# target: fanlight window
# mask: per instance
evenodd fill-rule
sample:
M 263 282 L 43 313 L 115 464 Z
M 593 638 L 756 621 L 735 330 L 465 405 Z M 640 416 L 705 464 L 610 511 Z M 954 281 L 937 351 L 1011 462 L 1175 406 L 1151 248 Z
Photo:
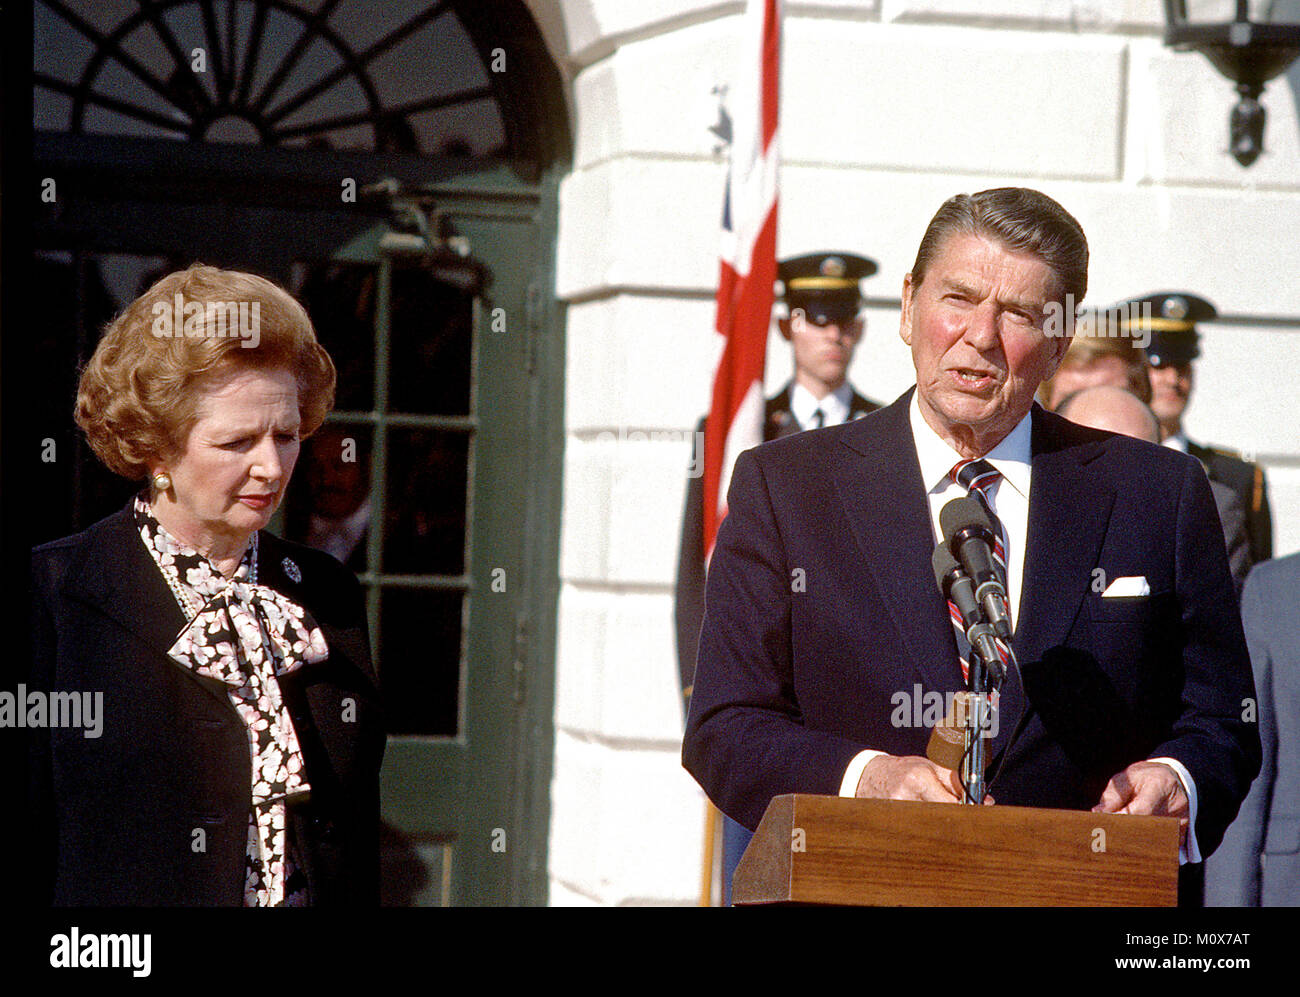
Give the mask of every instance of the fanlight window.
M 488 66 L 451 3 L 425 0 L 133 0 L 37 0 L 34 17 L 35 129 L 45 131 L 200 141 L 487 157 L 504 152 L 506 134 Z

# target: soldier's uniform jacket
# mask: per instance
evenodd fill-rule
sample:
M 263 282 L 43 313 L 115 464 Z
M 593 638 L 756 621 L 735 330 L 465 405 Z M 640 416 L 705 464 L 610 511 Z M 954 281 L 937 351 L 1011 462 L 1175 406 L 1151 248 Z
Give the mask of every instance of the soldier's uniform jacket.
M 1211 481 L 1219 482 L 1237 493 L 1246 512 L 1246 523 L 1252 563 L 1258 563 L 1272 558 L 1272 537 L 1271 516 L 1263 472 L 1256 464 L 1243 460 L 1233 452 L 1225 449 L 1205 447 L 1189 441 L 1188 452 L 1202 463 Z

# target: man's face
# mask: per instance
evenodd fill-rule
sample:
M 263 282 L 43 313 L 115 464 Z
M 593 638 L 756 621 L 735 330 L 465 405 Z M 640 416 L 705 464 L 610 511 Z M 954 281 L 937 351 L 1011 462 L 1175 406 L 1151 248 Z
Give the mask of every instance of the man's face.
M 1192 368 L 1190 363 L 1160 365 L 1147 367 L 1152 390 L 1151 408 L 1155 412 L 1167 436 L 1177 431 L 1189 399 L 1193 384 Z
M 838 388 L 844 381 L 855 349 L 863 333 L 864 323 L 860 316 L 820 325 L 813 322 L 799 309 L 791 317 L 780 321 L 781 330 L 790 338 L 793 348 L 796 376 L 806 385 L 809 380 L 829 391 Z
M 369 489 L 368 466 L 355 457 L 356 440 L 337 427 L 325 427 L 308 442 L 306 465 L 312 512 L 327 519 L 340 520 L 349 516 L 359 508 Z M 351 448 L 346 444 L 352 439 Z
M 927 423 L 961 452 L 980 456 L 1004 437 L 1028 412 L 1039 384 L 1054 373 L 1071 341 L 1069 335 L 1050 337 L 1043 332 L 1049 303 L 1063 301 L 1063 288 L 1048 264 L 1036 256 L 1010 251 L 1001 244 L 977 235 L 954 233 L 941 246 L 919 287 L 914 285 L 911 273 L 905 277 L 900 335 L 911 348 L 917 376 L 918 403 Z

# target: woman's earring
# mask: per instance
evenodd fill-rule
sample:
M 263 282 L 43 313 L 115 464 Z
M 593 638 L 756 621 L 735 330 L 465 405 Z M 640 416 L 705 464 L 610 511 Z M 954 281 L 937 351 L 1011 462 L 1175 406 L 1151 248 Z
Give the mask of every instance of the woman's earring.
M 164 471 L 156 473 L 152 478 L 152 484 L 155 490 L 159 492 L 164 492 L 170 490 L 172 486 L 172 482 L 170 476 Z

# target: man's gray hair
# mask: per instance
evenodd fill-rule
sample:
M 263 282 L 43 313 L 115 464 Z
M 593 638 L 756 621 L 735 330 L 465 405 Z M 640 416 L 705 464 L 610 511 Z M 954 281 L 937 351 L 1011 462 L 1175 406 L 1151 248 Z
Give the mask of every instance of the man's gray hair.
M 958 194 L 946 201 L 932 219 L 923 237 L 911 272 L 913 293 L 921 284 L 929 265 L 948 237 L 955 233 L 975 235 L 1001 242 L 1008 250 L 1035 255 L 1047 264 L 1061 283 L 1063 296 L 1070 295 L 1076 304 L 1084 299 L 1087 287 L 1088 248 L 1085 235 L 1077 220 L 1052 198 L 1034 189 L 1009 187 L 982 191 L 975 194 Z

